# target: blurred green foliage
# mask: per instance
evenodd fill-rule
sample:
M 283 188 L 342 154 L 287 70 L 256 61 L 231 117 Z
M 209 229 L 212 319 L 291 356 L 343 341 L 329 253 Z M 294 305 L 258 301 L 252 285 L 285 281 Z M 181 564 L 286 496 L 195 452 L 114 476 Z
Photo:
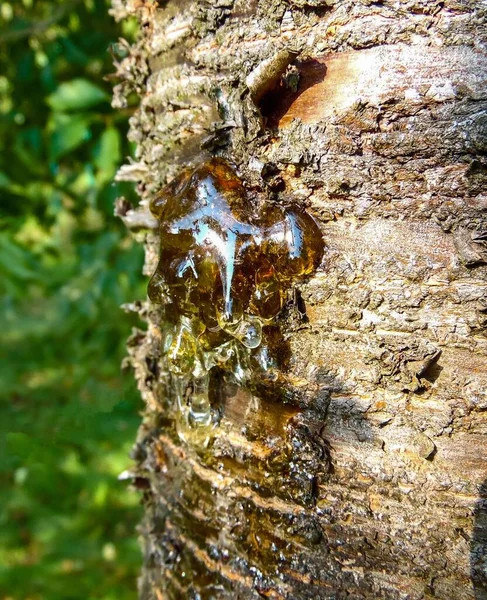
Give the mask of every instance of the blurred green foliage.
M 125 139 L 129 112 L 115 112 L 110 105 L 111 86 L 103 78 L 113 70 L 109 44 L 116 53 L 118 36 L 134 37 L 135 24 L 115 25 L 108 13 L 107 0 L 1 0 L 0 5 L 0 292 L 1 296 L 0 393 L 0 598 L 12 600 L 135 599 L 135 581 L 141 558 L 134 530 L 140 516 L 139 497 L 116 477 L 130 465 L 129 450 L 135 438 L 141 404 L 130 375 L 122 379 L 119 366 L 125 352 L 124 342 L 134 322 L 118 308 L 122 303 L 145 295 L 141 274 L 142 252 L 112 215 L 114 199 L 121 195 L 134 200 L 133 191 L 113 182 L 116 169 L 131 151 Z

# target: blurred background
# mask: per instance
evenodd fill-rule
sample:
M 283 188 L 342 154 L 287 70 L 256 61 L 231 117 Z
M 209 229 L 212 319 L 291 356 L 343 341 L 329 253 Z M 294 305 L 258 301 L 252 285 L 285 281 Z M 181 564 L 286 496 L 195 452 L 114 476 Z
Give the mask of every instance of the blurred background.
M 110 17 L 106 0 L 0 0 L 0 292 L 1 298 L 0 347 L 0 596 L 1 600 L 135 599 L 136 579 L 141 559 L 135 529 L 141 515 L 138 495 L 116 477 L 131 464 L 128 455 L 136 435 L 142 405 L 131 374 L 121 375 L 120 364 L 125 354 L 124 344 L 135 322 L 120 309 L 120 304 L 145 297 L 145 282 L 141 275 L 142 251 L 113 216 L 114 199 L 122 195 L 135 203 L 134 190 L 112 181 L 117 168 L 133 151 L 126 140 L 127 121 L 133 109 L 114 111 L 110 105 L 112 82 L 105 79 L 113 71 L 111 54 L 124 53 L 118 37 L 133 40 L 137 32 L 133 21 L 117 25 Z

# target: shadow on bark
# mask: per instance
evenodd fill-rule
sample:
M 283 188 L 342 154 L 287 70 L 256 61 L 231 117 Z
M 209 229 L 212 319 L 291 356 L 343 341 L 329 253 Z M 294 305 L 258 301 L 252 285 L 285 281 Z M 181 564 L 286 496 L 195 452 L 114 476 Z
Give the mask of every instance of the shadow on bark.
M 476 505 L 474 525 L 471 543 L 471 554 L 470 558 L 471 564 L 471 577 L 475 593 L 475 600 L 487 600 L 487 478 L 483 483 L 480 489 L 480 495 Z
M 335 597 L 336 544 L 327 526 L 335 528 L 335 507 L 326 503 L 318 505 L 323 489 L 333 485 L 333 438 L 339 446 L 344 440 L 353 439 L 355 444 L 376 444 L 375 435 L 362 406 L 346 392 L 346 384 L 333 373 L 320 368 L 314 375 L 320 391 L 314 395 L 269 392 L 271 384 L 263 387 L 259 398 L 242 388 L 229 387 L 219 398 L 223 418 L 222 427 L 228 429 L 229 436 L 218 437 L 208 453 L 196 455 L 189 446 L 176 447 L 172 425 L 169 421 L 154 428 L 140 444 L 145 448 L 152 446 L 141 466 L 150 482 L 145 494 L 146 518 L 140 527 L 145 549 L 145 569 L 140 582 L 140 598 L 152 599 L 156 589 L 167 599 L 233 598 L 282 597 L 269 595 L 280 585 L 292 588 L 296 598 L 325 598 L 323 587 L 331 592 L 326 597 Z M 229 482 L 229 487 L 221 490 L 210 483 L 221 476 Z M 343 539 L 348 539 L 347 526 L 337 524 Z M 325 577 L 324 564 L 327 560 L 333 565 Z M 245 436 L 245 443 L 238 447 L 239 436 Z

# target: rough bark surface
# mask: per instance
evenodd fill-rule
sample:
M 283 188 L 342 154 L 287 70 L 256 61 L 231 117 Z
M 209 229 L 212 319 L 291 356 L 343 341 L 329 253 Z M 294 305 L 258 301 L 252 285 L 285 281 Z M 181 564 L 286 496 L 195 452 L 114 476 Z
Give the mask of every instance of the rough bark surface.
M 130 137 L 138 143 L 137 160 L 121 169 L 119 177 L 137 182 L 142 202 L 136 211 L 120 202 L 117 211 L 147 246 L 145 273 L 152 274 L 157 260 L 157 233 L 146 206 L 153 194 L 182 168 L 218 154 L 234 163 L 249 190 L 267 194 L 269 201 L 301 203 L 321 224 L 327 250 L 320 270 L 291 298 L 280 322 L 291 351 L 284 388 L 256 398 L 244 390 L 224 398 L 221 421 L 213 445 L 204 453 L 177 439 L 170 412 L 171 399 L 159 380 L 161 310 L 147 302 L 130 306 L 148 325 L 129 339 L 129 354 L 147 407 L 134 454 L 136 483 L 144 490 L 146 515 L 141 531 L 146 555 L 139 595 L 145 599 L 422 599 L 461 600 L 487 598 L 487 495 L 483 482 L 487 475 L 487 61 L 486 44 L 487 6 L 484 1 L 254 0 L 183 1 L 113 0 L 113 14 L 119 19 L 135 16 L 141 24 L 141 37 L 117 67 L 121 82 L 115 93 L 115 106 L 122 106 L 130 92 L 140 95 L 140 107 L 132 119 Z

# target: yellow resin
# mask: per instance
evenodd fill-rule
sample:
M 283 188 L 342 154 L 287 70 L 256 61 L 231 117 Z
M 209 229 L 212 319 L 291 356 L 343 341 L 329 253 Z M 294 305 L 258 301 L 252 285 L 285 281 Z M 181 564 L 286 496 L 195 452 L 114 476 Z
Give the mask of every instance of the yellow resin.
M 211 437 L 211 430 L 219 418 L 211 406 L 208 392 L 210 371 L 215 367 L 231 372 L 237 384 L 244 385 L 249 375 L 252 354 L 258 350 L 265 357 L 266 330 L 281 310 L 285 292 L 299 279 L 312 273 L 320 263 L 324 248 L 321 233 L 315 221 L 306 211 L 295 207 L 288 209 L 272 204 L 259 209 L 250 199 L 241 181 L 226 161 L 215 158 L 195 168 L 184 171 L 151 202 L 151 210 L 160 222 L 160 256 L 157 268 L 149 283 L 148 294 L 152 302 L 165 305 L 164 367 L 174 394 L 179 434 L 186 440 L 206 445 Z M 270 361 L 253 361 L 265 370 Z

